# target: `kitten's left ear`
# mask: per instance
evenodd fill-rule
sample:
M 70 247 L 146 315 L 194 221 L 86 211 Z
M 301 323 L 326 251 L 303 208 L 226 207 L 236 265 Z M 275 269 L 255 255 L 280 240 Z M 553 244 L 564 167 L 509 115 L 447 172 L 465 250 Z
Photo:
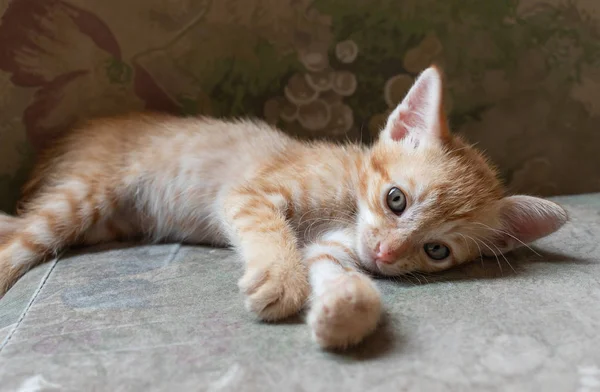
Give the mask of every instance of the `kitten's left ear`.
M 503 253 L 519 247 L 544 237 L 553 233 L 563 226 L 568 219 L 566 211 L 556 203 L 536 197 L 518 195 L 506 197 L 500 200 L 498 206 L 498 212 L 502 230 L 494 241 L 494 245 Z
M 385 127 L 380 138 L 385 141 L 394 141 L 411 140 L 415 146 L 424 140 L 439 141 L 443 142 L 449 139 L 450 135 L 445 114 L 443 108 L 443 78 L 437 67 L 433 66 L 422 72 L 403 100 L 389 116 Z

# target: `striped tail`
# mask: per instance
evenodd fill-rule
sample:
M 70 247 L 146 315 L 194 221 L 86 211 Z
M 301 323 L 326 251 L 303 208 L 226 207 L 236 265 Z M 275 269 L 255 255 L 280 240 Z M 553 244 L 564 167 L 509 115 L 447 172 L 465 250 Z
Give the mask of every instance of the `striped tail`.
M 0 245 L 6 242 L 21 228 L 22 224 L 22 219 L 12 216 L 0 212 Z
M 60 183 L 46 191 L 30 203 L 30 208 L 19 218 L 4 215 L 0 216 L 0 235 L 2 239 L 0 243 L 0 297 L 27 271 L 50 256 L 75 243 L 95 223 L 99 220 L 101 212 L 107 208 L 108 201 L 105 192 L 100 191 L 84 181 L 76 179 L 71 179 Z

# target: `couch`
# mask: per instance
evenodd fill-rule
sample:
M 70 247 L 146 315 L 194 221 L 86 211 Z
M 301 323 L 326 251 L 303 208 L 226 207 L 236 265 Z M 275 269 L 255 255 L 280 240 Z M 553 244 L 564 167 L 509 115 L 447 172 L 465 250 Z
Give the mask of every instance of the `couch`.
M 600 88 L 600 7 L 592 0 L 563 0 L 466 1 L 462 0 L 128 0 L 0 0 L 0 210 L 12 213 L 35 154 L 81 119 L 136 110 L 166 111 L 183 115 L 258 116 L 300 138 L 371 141 L 392 107 L 401 99 L 418 73 L 432 62 L 442 66 L 447 80 L 446 107 L 454 130 L 482 148 L 497 165 L 509 191 L 551 197 L 567 207 L 571 220 L 559 232 L 503 259 L 483 259 L 439 275 L 379 281 L 387 311 L 381 327 L 366 342 L 346 352 L 323 352 L 312 342 L 301 315 L 277 324 L 260 323 L 243 310 L 236 284 L 242 269 L 230 250 L 180 245 L 108 244 L 89 249 L 70 250 L 28 272 L 0 301 L 0 391 L 144 391 L 148 390 L 297 391 L 346 390 L 600 391 L 600 261 L 598 241 L 600 230 Z
M 0 391 L 371 391 L 593 391 L 600 380 L 600 263 L 598 237 L 600 230 L 600 194 L 556 198 L 567 208 L 571 219 L 560 231 L 536 244 L 532 250 L 524 249 L 504 259 L 483 259 L 440 275 L 379 281 L 386 313 L 381 327 L 366 342 L 346 352 L 324 352 L 312 341 L 302 315 L 278 324 L 261 323 L 245 311 L 235 283 L 241 275 L 241 265 L 229 250 L 168 244 L 151 246 L 109 245 L 69 252 L 28 272 L 0 302 Z

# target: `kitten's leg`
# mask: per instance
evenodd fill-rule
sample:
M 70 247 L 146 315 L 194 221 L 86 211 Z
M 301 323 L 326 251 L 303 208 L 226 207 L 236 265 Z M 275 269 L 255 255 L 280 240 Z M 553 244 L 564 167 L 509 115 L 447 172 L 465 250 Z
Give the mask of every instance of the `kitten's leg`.
M 279 197 L 281 203 L 258 192 L 242 189 L 231 193 L 223 202 L 223 215 L 228 236 L 232 245 L 236 247 L 245 262 L 246 270 L 239 282 L 240 289 L 246 296 L 246 308 L 265 320 L 277 320 L 296 313 L 301 309 L 307 299 L 309 288 L 306 268 L 302 262 L 295 233 L 288 223 L 284 214 L 286 201 Z
M 335 231 L 326 234 L 322 239 L 306 247 L 304 261 L 309 267 L 310 284 L 312 289 L 311 302 L 307 320 L 312 332 L 313 339 L 325 349 L 344 348 L 358 343 L 375 330 L 378 324 L 381 314 L 381 301 L 379 292 L 371 279 L 354 268 L 356 256 L 352 250 L 352 239 L 345 231 Z
M 0 212 L 0 247 L 3 242 L 8 240 L 16 231 L 18 231 L 21 226 L 22 221 L 19 217 L 10 216 Z
M 81 235 L 98 220 L 110 204 L 107 193 L 92 184 L 80 179 L 73 178 L 62 181 L 44 191 L 35 199 L 29 202 L 27 210 L 22 217 L 12 218 L 16 229 L 6 237 L 0 245 L 0 296 L 4 294 L 22 274 L 52 254 L 76 242 Z

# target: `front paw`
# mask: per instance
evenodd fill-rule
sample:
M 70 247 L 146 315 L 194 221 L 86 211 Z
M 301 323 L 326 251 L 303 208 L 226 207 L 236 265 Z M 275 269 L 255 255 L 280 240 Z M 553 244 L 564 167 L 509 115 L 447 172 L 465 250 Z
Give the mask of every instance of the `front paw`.
M 314 298 L 308 317 L 308 323 L 312 331 L 313 339 L 322 347 L 327 349 L 344 348 L 357 344 L 376 329 L 381 313 L 381 304 L 380 295 L 373 282 L 363 275 L 358 273 L 351 273 L 338 278 L 328 284 L 328 288 L 321 296 Z
M 272 321 L 281 319 L 297 313 L 300 311 L 307 299 L 309 291 L 308 275 L 305 266 L 300 263 L 285 263 L 281 262 L 262 265 L 254 265 L 250 263 L 244 275 L 238 283 L 239 288 L 246 296 L 245 305 L 247 310 L 256 313 L 262 320 Z

